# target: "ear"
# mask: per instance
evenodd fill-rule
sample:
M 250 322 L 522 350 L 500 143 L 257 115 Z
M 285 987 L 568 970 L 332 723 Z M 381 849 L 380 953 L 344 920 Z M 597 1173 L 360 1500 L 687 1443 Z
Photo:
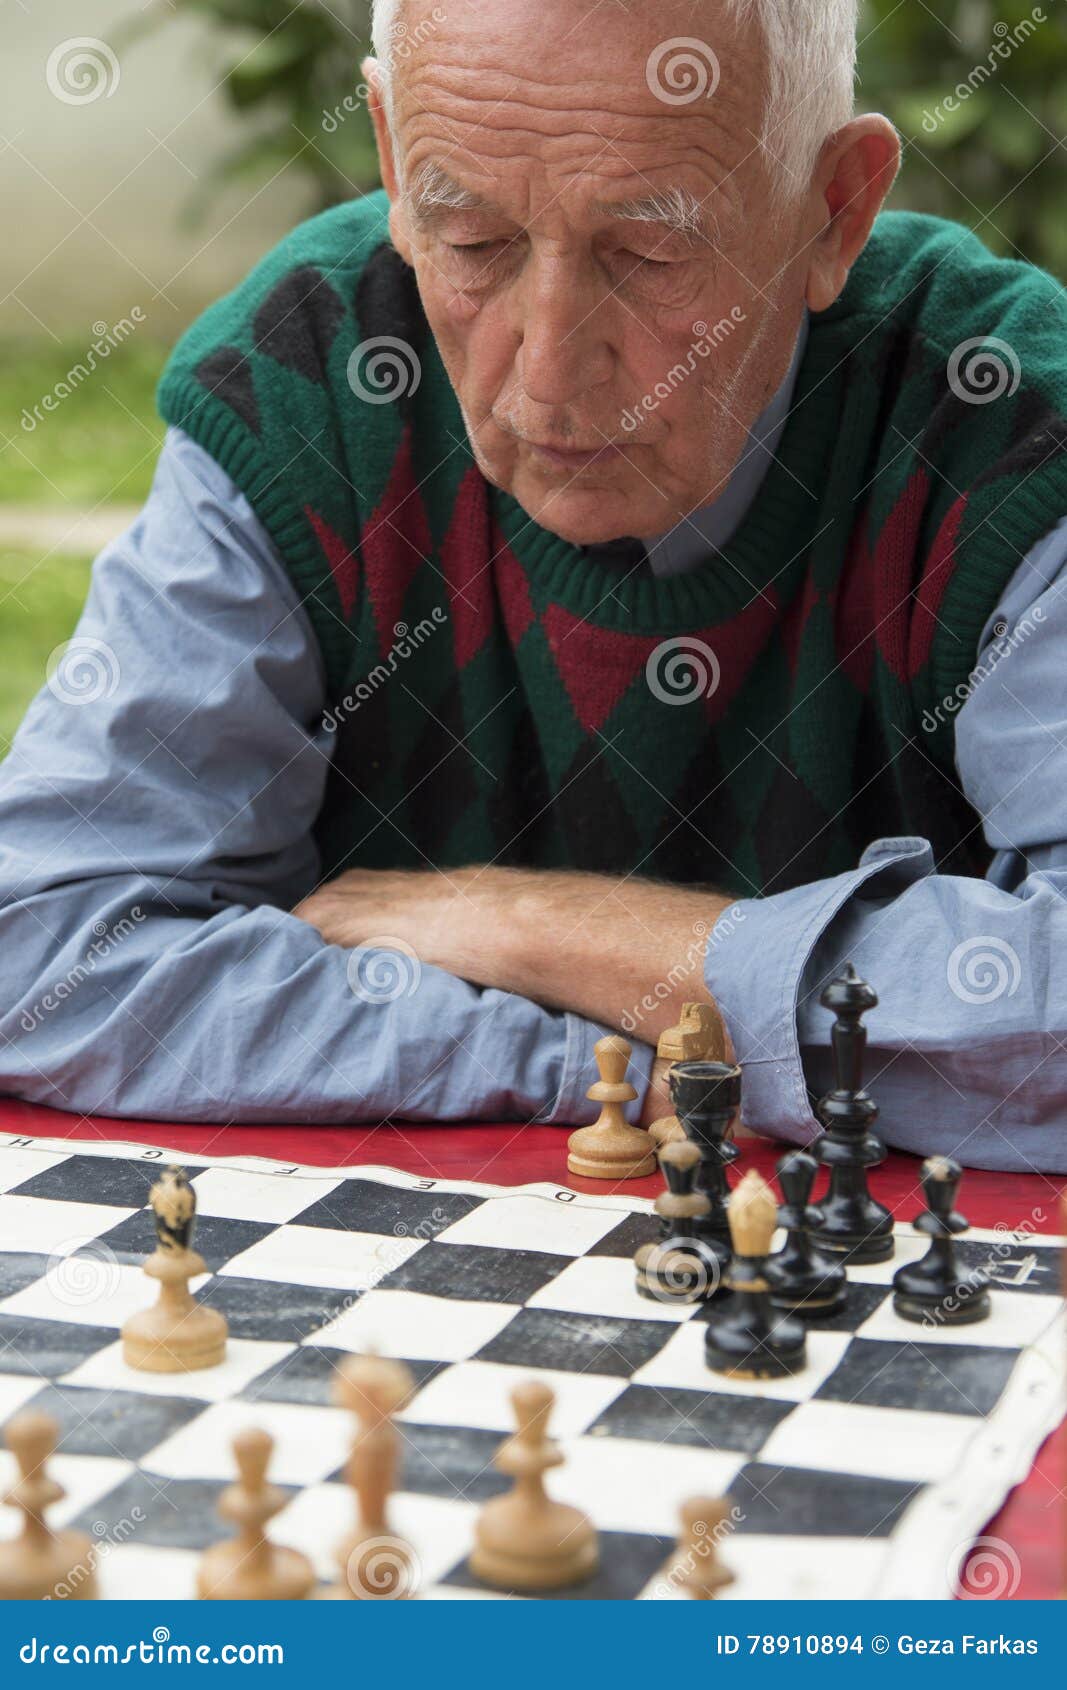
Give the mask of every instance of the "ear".
M 895 127 L 884 117 L 874 114 L 854 119 L 828 139 L 819 158 L 811 191 L 817 232 L 810 248 L 806 293 L 807 304 L 814 313 L 829 308 L 844 289 L 851 267 L 865 247 L 874 221 L 891 188 L 900 165 L 900 143 Z
M 394 139 L 383 96 L 383 76 L 379 61 L 369 56 L 362 62 L 361 71 L 367 91 L 368 108 L 373 126 L 379 160 L 382 182 L 390 201 L 390 234 L 394 246 L 408 265 L 412 263 L 411 246 L 401 191 Z

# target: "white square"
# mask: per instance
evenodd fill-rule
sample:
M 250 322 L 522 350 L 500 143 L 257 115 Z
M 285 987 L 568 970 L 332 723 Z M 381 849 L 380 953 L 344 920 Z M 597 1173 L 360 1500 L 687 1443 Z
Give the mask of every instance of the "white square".
M 6 1194 L 0 1196 L 0 1235 L 5 1253 L 26 1252 L 54 1256 L 66 1256 L 118 1225 L 136 1211 L 129 1208 L 28 1197 Z
M 3 1424 L 14 1415 L 34 1396 L 41 1390 L 46 1382 L 36 1375 L 26 1376 L 0 1374 L 0 1424 Z
M 560 1274 L 527 1299 L 528 1306 L 607 1317 L 653 1320 L 677 1323 L 690 1321 L 696 1311 L 695 1305 L 668 1303 L 641 1296 L 636 1289 L 634 1265 L 632 1259 L 590 1256 L 577 1259 L 566 1266 Z
M 319 1483 L 343 1465 L 352 1447 L 353 1418 L 341 1409 L 256 1401 L 254 1405 L 241 1401 L 219 1401 L 153 1449 L 144 1462 L 152 1472 L 176 1479 L 203 1478 L 232 1481 L 237 1471 L 232 1445 L 236 1436 L 253 1425 L 269 1434 L 275 1440 L 268 1473 L 271 1480 L 280 1485 L 304 1486 Z
M 414 1581 L 413 1595 L 423 1593 L 427 1586 L 446 1575 L 466 1557 L 471 1545 L 479 1506 L 474 1503 L 400 1491 L 390 1497 L 388 1507 L 389 1534 L 395 1534 L 413 1550 L 412 1573 Z M 353 1530 L 356 1514 L 356 1498 L 347 1487 L 336 1484 L 309 1487 L 292 1500 L 271 1529 L 278 1539 L 310 1556 L 319 1577 L 332 1583 L 342 1577 L 336 1554 L 338 1544 Z M 382 1545 L 382 1553 L 388 1558 L 388 1543 Z
M 357 1353 L 376 1351 L 415 1360 L 459 1361 L 471 1356 L 505 1328 L 518 1311 L 518 1305 L 459 1301 L 405 1290 L 372 1290 L 305 1341 L 311 1345 L 342 1348 Z
M 858 1404 L 819 1400 L 801 1404 L 772 1433 L 758 1455 L 761 1462 L 841 1473 L 863 1474 L 910 1482 L 934 1482 L 952 1471 L 985 1423 L 971 1416 L 862 1406 Z
M 98 1568 L 98 1583 L 101 1597 L 106 1600 L 127 1600 L 158 1601 L 191 1600 L 196 1598 L 196 1577 L 200 1557 L 198 1552 L 172 1549 L 130 1542 L 107 1549 L 103 1546 Z
M 372 1233 L 335 1231 L 327 1228 L 285 1225 L 226 1262 L 220 1271 L 222 1275 L 255 1278 L 276 1282 L 355 1291 L 368 1291 L 424 1247 L 424 1241 Z
M 429 1380 L 398 1417 L 411 1422 L 513 1432 L 517 1423 L 510 1396 L 517 1387 L 530 1381 L 531 1368 L 476 1361 L 462 1362 Z M 556 1395 L 548 1432 L 555 1439 L 581 1435 L 627 1387 L 627 1379 L 538 1368 L 536 1380 L 549 1386 Z
M 313 1179 L 222 1166 L 210 1168 L 195 1176 L 192 1182 L 196 1190 L 198 1214 L 264 1223 L 282 1224 L 303 1212 L 318 1200 L 329 1195 L 345 1182 L 340 1177 Z
M 566 1464 L 549 1478 L 553 1495 L 582 1508 L 601 1530 L 630 1531 L 674 1537 L 678 1530 L 681 1503 L 696 1495 L 722 1496 L 748 1459 L 745 1455 L 682 1445 L 607 1437 L 582 1437 L 563 1442 Z
M 975 1345 L 1018 1350 L 1035 1341 L 1055 1322 L 1063 1306 L 1059 1298 L 1040 1294 L 1024 1295 L 991 1291 L 991 1315 L 983 1321 L 961 1326 L 918 1323 L 903 1319 L 894 1312 L 892 1297 L 883 1302 L 857 1331 L 858 1337 L 918 1344 Z
M 158 1289 L 138 1267 L 119 1264 L 110 1254 L 99 1251 L 89 1255 L 63 1257 L 44 1276 L 0 1304 L 0 1313 L 75 1324 L 119 1328 L 130 1315 L 155 1303 L 158 1297 Z
M 153 1373 L 129 1368 L 124 1361 L 121 1341 L 100 1350 L 65 1376 L 61 1383 L 156 1396 L 175 1396 L 204 1402 L 220 1402 L 243 1391 L 252 1381 L 292 1353 L 293 1344 L 242 1340 L 228 1339 L 226 1356 L 221 1365 L 196 1371 L 177 1373 Z M 257 1404 L 249 1407 L 252 1419 L 258 1408 Z
M 857 1600 L 876 1596 L 878 1582 L 886 1559 L 888 1539 L 749 1534 L 733 1531 L 721 1535 L 718 1541 L 718 1559 L 736 1578 L 721 1594 L 728 1600 Z M 658 1571 L 640 1594 L 642 1600 L 686 1599 L 679 1581 L 666 1569 Z M 759 1630 L 758 1623 L 741 1622 L 746 1629 Z
M 561 1202 L 548 1197 L 519 1194 L 494 1198 L 480 1205 L 438 1234 L 438 1241 L 489 1246 L 516 1251 L 536 1251 L 567 1256 L 580 1256 L 613 1230 L 628 1214 L 628 1210 L 597 1209 Z
M 699 1390 L 710 1395 L 724 1394 L 796 1402 L 806 1401 L 836 1368 L 851 1341 L 851 1335 L 812 1331 L 807 1334 L 807 1366 L 797 1374 L 769 1380 L 736 1379 L 712 1370 L 706 1363 L 704 1343 L 707 1327 L 702 1323 L 689 1323 L 675 1332 L 660 1352 L 641 1367 L 634 1376 L 634 1383 L 652 1386 L 667 1386 Z
M 31 1147 L 7 1144 L 0 1144 L 0 1192 L 7 1192 L 38 1174 L 56 1166 L 70 1159 L 71 1152 L 61 1153 L 46 1151 Z

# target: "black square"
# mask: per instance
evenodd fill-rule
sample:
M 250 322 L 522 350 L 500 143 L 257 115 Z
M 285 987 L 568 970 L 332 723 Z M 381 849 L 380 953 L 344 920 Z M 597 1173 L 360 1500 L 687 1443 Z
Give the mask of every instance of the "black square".
M 180 1480 L 136 1470 L 113 1490 L 86 1507 L 73 1523 L 74 1528 L 94 1536 L 140 1545 L 193 1550 L 203 1549 L 232 1532 L 216 1513 L 219 1498 L 226 1485 L 224 1481 Z
M 240 1394 L 242 1400 L 286 1402 L 311 1406 L 334 1406 L 334 1387 L 338 1366 L 351 1358 L 351 1352 L 332 1347 L 306 1344 L 296 1349 L 252 1380 Z M 414 1379 L 416 1389 L 420 1389 L 446 1365 L 436 1361 L 421 1360 L 405 1362 Z
M 1061 1292 L 1062 1253 L 1059 1247 L 1046 1245 L 1036 1238 L 1017 1243 L 1008 1235 L 992 1244 L 964 1239 L 956 1245 L 958 1259 L 962 1270 L 967 1273 L 977 1272 L 992 1290 L 1006 1290 L 1016 1293 L 1059 1296 Z
M 150 1187 L 171 1162 L 164 1158 L 145 1160 L 74 1154 L 60 1163 L 33 1176 L 15 1189 L 18 1195 L 139 1209 L 148 1204 Z M 190 1179 L 203 1168 L 182 1163 Z
M 628 1378 L 662 1349 L 675 1330 L 674 1323 L 524 1308 L 477 1353 L 476 1360 Z
M 632 1384 L 607 1407 L 587 1431 L 589 1436 L 606 1436 L 756 1455 L 777 1426 L 793 1412 L 794 1404 L 767 1398 L 747 1398 L 675 1387 L 649 1386 Z
M 852 1342 L 838 1366 L 814 1394 L 815 1398 L 871 1406 L 979 1416 L 988 1415 L 995 1407 L 1018 1359 L 1016 1351 L 973 1345 L 891 1340 L 856 1339 Z
M 0 1314 L 0 1373 L 53 1379 L 70 1372 L 100 1350 L 113 1344 L 117 1338 L 117 1329 L 39 1319 L 34 1317 Z
M 521 1304 L 560 1273 L 571 1258 L 541 1252 L 510 1250 L 486 1246 L 429 1242 L 403 1264 L 379 1282 L 382 1289 L 403 1289 L 463 1300 Z
M 611 1531 L 599 1533 L 600 1564 L 596 1574 L 582 1584 L 560 1590 L 514 1593 L 551 1600 L 631 1600 L 637 1597 L 665 1562 L 675 1546 L 674 1539 L 649 1535 Z M 445 1585 L 478 1590 L 488 1588 L 471 1572 L 468 1561 L 464 1561 L 439 1582 Z
M 662 1236 L 662 1223 L 656 1215 L 635 1212 L 628 1215 L 584 1254 L 592 1256 L 608 1256 L 618 1258 L 632 1258 L 641 1245 L 655 1241 Z
M 0 1255 L 0 1300 L 10 1297 L 44 1277 L 52 1259 L 48 1256 L 31 1253 L 18 1252 Z
M 60 1454 L 94 1456 L 138 1461 L 205 1411 L 206 1403 L 183 1398 L 142 1395 L 123 1390 L 105 1390 L 65 1385 L 48 1385 L 26 1405 L 29 1410 L 50 1414 L 62 1428 L 58 1448 Z
M 737 1526 L 739 1532 L 770 1535 L 881 1538 L 889 1536 L 923 1486 L 864 1475 L 749 1463 L 736 1476 L 727 1493 L 742 1514 Z
M 198 1218 L 192 1247 L 204 1258 L 208 1270 L 216 1273 L 230 1260 L 278 1229 L 275 1225 L 211 1216 Z M 75 1254 L 98 1251 L 100 1241 L 111 1250 L 119 1262 L 128 1265 L 140 1265 L 157 1247 L 157 1239 L 152 1216 L 147 1209 L 130 1216 Z
M 405 1491 L 482 1502 L 506 1490 L 513 1482 L 495 1470 L 493 1461 L 504 1440 L 499 1432 L 453 1426 L 428 1425 L 398 1421 L 396 1425 L 401 1438 L 402 1474 L 401 1488 Z
M 485 1202 L 483 1198 L 465 1194 L 404 1189 L 375 1181 L 349 1179 L 328 1195 L 318 1199 L 303 1212 L 291 1218 L 291 1224 L 429 1240 Z
M 295 1285 L 284 1282 L 226 1276 L 214 1278 L 198 1292 L 198 1298 L 226 1315 L 231 1335 L 238 1338 L 299 1344 L 308 1335 L 320 1330 L 357 1301 L 361 1293 L 342 1289 Z

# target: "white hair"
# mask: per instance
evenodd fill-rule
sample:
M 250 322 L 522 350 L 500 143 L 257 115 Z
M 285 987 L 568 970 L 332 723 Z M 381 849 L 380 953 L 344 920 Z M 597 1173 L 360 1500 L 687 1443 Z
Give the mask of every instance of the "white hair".
M 719 5 L 743 24 L 755 18 L 766 42 L 769 70 L 768 101 L 759 136 L 761 147 L 778 166 L 780 183 L 785 179 L 800 192 L 805 188 L 824 140 L 849 120 L 853 113 L 859 0 L 718 0 Z M 384 77 L 383 94 L 389 107 L 390 80 L 407 35 L 401 16 L 408 0 L 372 0 L 373 47 Z M 411 39 L 428 39 L 437 25 L 412 30 Z

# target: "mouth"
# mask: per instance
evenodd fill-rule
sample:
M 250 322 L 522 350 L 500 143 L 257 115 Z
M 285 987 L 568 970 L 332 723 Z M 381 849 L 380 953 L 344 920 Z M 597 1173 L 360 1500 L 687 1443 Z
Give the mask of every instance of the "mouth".
M 613 442 L 605 442 L 594 448 L 588 449 L 561 447 L 529 441 L 523 442 L 540 462 L 553 469 L 573 474 L 592 467 L 619 459 L 624 455 L 626 449 L 623 445 Z

